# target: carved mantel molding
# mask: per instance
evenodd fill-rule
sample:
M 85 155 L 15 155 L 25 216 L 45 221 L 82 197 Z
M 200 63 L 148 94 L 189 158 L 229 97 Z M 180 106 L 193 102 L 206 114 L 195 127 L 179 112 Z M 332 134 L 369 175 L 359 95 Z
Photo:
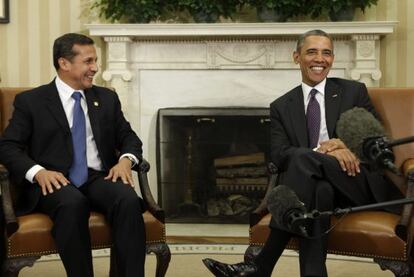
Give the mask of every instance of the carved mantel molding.
M 107 63 L 104 67 L 103 79 L 118 87 L 122 83 L 128 83 L 133 77 L 132 68 L 182 68 L 186 66 L 195 69 L 224 69 L 228 68 L 287 69 L 294 67 L 290 57 L 297 35 L 301 34 L 310 29 L 322 29 L 332 35 L 335 41 L 337 61 L 339 60 L 338 66 L 346 70 L 346 77 L 364 82 L 369 86 L 378 86 L 381 75 L 379 64 L 380 38 L 393 32 L 397 22 L 391 21 L 383 22 L 369 21 L 367 22 L 309 22 L 287 23 L 239 23 L 217 24 L 92 24 L 86 25 L 92 36 L 101 36 L 107 44 Z M 197 50 L 203 54 L 203 58 L 196 54 Z M 345 49 L 341 43 L 346 45 L 351 49 Z M 160 56 L 170 58 L 160 60 Z M 182 62 L 182 55 L 187 60 Z M 158 50 L 155 54 L 154 47 Z
M 351 21 L 349 22 L 305 22 L 283 23 L 225 23 L 221 24 L 217 23 L 209 24 L 87 24 L 86 27 L 90 30 L 90 34 L 94 36 L 120 36 L 133 37 L 142 39 L 147 38 L 155 38 L 214 37 L 244 37 L 248 36 L 259 37 L 268 36 L 272 37 L 277 36 L 298 35 L 312 29 L 322 29 L 328 33 L 334 35 L 365 34 L 375 34 L 384 35 L 393 32 L 397 22 L 395 21 L 369 21 L 359 22 Z

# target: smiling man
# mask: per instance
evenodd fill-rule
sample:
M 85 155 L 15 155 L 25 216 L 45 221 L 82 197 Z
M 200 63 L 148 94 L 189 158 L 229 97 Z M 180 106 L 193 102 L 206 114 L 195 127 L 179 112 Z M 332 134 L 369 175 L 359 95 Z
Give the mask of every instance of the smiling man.
M 93 79 L 98 69 L 96 52 L 93 40 L 81 34 L 69 33 L 56 39 L 53 48 L 53 60 L 58 76 L 50 83 L 19 94 L 15 98 L 13 115 L 0 141 L 0 162 L 6 166 L 15 180 L 23 186 L 24 200 L 18 208 L 18 213 L 23 214 L 36 210 L 48 215 L 53 222 L 52 234 L 68 277 L 92 277 L 93 273 L 90 237 L 88 223 L 91 209 L 104 213 L 111 227 L 118 272 L 119 276 L 144 276 L 145 248 L 145 233 L 142 215 L 143 209 L 142 202 L 135 192 L 131 171 L 142 160 L 142 143 L 123 116 L 121 105 L 116 93 L 108 89 L 93 85 Z
M 398 190 L 383 174 L 363 165 L 341 140 L 336 138 L 336 123 L 342 113 L 355 107 L 363 107 L 377 117 L 364 84 L 358 82 L 337 78 L 326 78 L 334 62 L 334 50 L 332 41 L 328 34 L 320 30 L 312 30 L 300 36 L 292 59 L 301 67 L 302 83 L 270 104 L 271 130 L 271 159 L 277 167 L 279 172 L 278 184 L 286 186 L 289 191 L 294 192 L 309 212 L 314 209 L 321 211 L 332 210 L 337 207 L 356 206 L 388 200 L 388 198 L 399 194 Z M 274 267 L 288 242 L 292 236 L 299 236 L 299 258 L 301 277 L 327 277 L 326 260 L 328 235 L 323 234 L 330 228 L 330 219 L 325 217 L 304 225 L 312 239 L 303 236 L 304 232 L 297 234 L 280 220 L 280 209 L 283 205 L 273 205 L 270 201 L 268 208 L 273 217 L 270 224 L 271 232 L 262 250 L 254 261 L 248 263 L 226 264 L 210 259 L 203 260 L 208 269 L 217 276 L 252 276 L 263 277 L 270 276 Z M 280 199 L 279 190 L 272 190 L 268 199 Z

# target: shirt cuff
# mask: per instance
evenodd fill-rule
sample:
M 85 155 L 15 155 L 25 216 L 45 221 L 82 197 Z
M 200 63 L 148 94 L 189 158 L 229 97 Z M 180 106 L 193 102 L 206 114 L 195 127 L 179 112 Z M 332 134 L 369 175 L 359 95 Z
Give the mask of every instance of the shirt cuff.
M 138 164 L 139 164 L 139 160 L 136 157 L 136 156 L 130 153 L 126 153 L 122 155 L 121 155 L 119 159 L 120 160 L 125 157 L 126 157 L 130 159 L 132 163 L 131 168 Z
M 317 151 L 320 146 L 320 144 L 319 144 L 314 148 L 311 150 L 316 151 Z
M 35 183 L 35 182 L 34 178 L 37 173 L 42 169 L 44 169 L 45 168 L 39 165 L 36 165 L 32 167 L 26 172 L 25 177 L 29 182 L 34 183 Z

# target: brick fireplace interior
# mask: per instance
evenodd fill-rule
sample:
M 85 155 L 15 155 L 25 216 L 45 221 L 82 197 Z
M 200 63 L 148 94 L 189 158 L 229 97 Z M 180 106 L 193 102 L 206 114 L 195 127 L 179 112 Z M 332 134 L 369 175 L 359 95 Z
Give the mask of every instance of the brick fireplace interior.
M 227 107 L 213 108 L 190 108 L 163 108 L 158 111 L 157 130 L 158 201 L 165 210 L 167 222 L 182 223 L 247 223 L 249 213 L 258 205 L 260 200 L 264 195 L 268 180 L 266 166 L 270 145 L 268 108 Z

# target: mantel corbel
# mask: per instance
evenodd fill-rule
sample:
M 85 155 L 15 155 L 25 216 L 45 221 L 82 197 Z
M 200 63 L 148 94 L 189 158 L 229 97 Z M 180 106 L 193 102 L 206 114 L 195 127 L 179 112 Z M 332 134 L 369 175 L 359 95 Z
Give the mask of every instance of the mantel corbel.
M 114 78 L 119 77 L 122 81 L 126 82 L 130 82 L 132 79 L 132 72 L 129 70 L 120 70 L 114 69 L 112 70 L 105 70 L 102 74 L 102 78 L 107 82 L 111 82 Z
M 131 47 L 132 41 L 131 37 L 125 36 L 106 36 L 102 39 L 106 42 L 107 58 L 106 70 L 103 72 L 102 77 L 108 84 L 116 90 L 120 97 L 122 102 L 122 98 L 126 98 L 128 93 L 129 87 L 129 83 L 132 79 L 132 73 L 129 68 Z
M 378 86 L 382 74 L 379 68 L 379 44 L 380 36 L 376 34 L 356 34 L 351 36 L 351 40 L 352 40 L 355 46 L 354 59 L 354 67 L 351 69 L 350 76 L 353 80 L 363 81 L 367 86 Z

